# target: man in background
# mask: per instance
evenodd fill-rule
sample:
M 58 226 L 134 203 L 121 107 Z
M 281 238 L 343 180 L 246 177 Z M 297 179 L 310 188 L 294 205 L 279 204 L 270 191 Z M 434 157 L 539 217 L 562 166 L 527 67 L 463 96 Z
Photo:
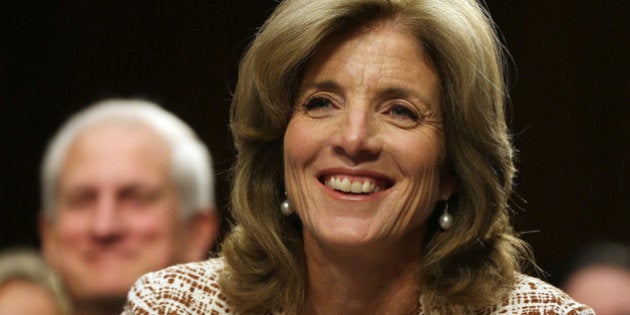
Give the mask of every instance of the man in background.
M 630 248 L 627 244 L 608 241 L 598 241 L 583 247 L 577 253 L 568 267 L 565 278 L 561 286 L 564 291 L 577 301 L 589 305 L 599 315 L 630 315 Z
M 214 204 L 213 172 L 210 154 L 189 126 L 170 113 L 150 102 L 130 99 L 116 99 L 99 102 L 71 117 L 62 127 L 49 144 L 42 162 L 41 173 L 42 201 L 40 228 L 42 251 L 47 261 L 61 277 L 72 299 L 74 314 L 119 314 L 130 286 L 143 274 L 175 264 L 205 259 L 219 229 Z

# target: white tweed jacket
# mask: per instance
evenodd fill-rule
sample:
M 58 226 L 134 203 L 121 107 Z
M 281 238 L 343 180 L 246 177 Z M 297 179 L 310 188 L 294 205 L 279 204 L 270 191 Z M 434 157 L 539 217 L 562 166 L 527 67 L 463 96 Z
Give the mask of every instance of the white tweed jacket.
M 123 311 L 124 315 L 203 314 L 219 315 L 226 314 L 236 314 L 225 297 L 221 292 L 218 283 L 219 272 L 223 266 L 223 261 L 219 259 L 211 259 L 206 261 L 178 265 L 145 275 L 136 282 L 128 294 L 128 299 Z M 535 278 L 519 274 L 515 287 L 504 303 L 490 307 L 479 313 L 486 315 L 512 314 L 533 315 L 591 315 L 595 314 L 590 308 L 576 302 L 563 292 L 553 286 Z M 421 308 L 418 315 L 425 314 Z

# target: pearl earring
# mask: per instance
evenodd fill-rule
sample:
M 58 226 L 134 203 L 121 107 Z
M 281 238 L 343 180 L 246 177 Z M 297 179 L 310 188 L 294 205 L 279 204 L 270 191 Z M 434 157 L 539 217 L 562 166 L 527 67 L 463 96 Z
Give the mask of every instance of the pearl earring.
M 285 199 L 285 200 L 281 202 L 280 209 L 282 214 L 286 216 L 288 216 L 292 214 L 293 212 L 293 210 L 292 210 L 288 199 Z
M 449 205 L 448 204 L 448 200 L 445 200 L 445 207 L 443 211 L 443 213 L 439 218 L 439 223 L 440 227 L 444 230 L 447 230 L 451 228 L 453 224 L 453 218 L 448 212 Z

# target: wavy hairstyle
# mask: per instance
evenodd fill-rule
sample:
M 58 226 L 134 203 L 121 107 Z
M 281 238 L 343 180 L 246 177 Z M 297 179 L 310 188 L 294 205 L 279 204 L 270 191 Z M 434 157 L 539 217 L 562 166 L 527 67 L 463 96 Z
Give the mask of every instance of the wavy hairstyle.
M 514 272 L 520 270 L 521 263 L 530 259 L 528 246 L 517 236 L 510 224 L 509 200 L 515 175 L 514 154 L 505 120 L 504 106 L 506 101 L 503 50 L 490 17 L 482 5 L 473 0 L 286 0 L 279 5 L 260 30 L 242 60 L 231 109 L 231 126 L 237 151 L 231 205 L 235 227 L 221 249 L 227 265 L 221 280 L 221 288 L 235 308 L 241 313 L 258 313 L 281 309 L 288 313 L 297 313 L 305 303 L 306 276 L 300 222 L 297 216 L 283 217 L 278 207 L 283 198 L 283 136 L 291 115 L 302 69 L 325 39 L 341 32 L 364 29 L 378 23 L 391 23 L 412 34 L 429 53 L 439 76 L 442 101 L 440 105 L 443 118 L 448 166 L 457 181 L 457 192 L 451 199 L 450 211 L 455 219 L 454 226 L 446 232 L 439 231 L 435 214 L 430 218 L 423 248 L 424 254 L 418 282 L 422 295 L 423 306 L 427 312 L 452 313 L 463 307 L 480 308 L 499 301 L 514 281 Z

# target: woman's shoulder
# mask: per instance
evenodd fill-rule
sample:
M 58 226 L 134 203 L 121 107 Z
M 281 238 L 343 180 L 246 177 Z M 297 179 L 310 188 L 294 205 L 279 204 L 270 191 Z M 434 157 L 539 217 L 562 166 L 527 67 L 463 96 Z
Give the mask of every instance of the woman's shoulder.
M 586 306 L 575 301 L 564 292 L 550 284 L 536 278 L 521 274 L 517 274 L 514 288 L 510 293 L 508 298 L 502 305 L 497 307 L 493 313 L 500 314 L 556 314 L 579 315 L 588 315 L 595 314 L 593 310 Z
M 222 260 L 218 258 L 209 260 L 177 265 L 147 274 L 138 279 L 129 292 L 123 314 L 231 314 L 230 308 L 219 288 L 219 275 L 224 265 Z

